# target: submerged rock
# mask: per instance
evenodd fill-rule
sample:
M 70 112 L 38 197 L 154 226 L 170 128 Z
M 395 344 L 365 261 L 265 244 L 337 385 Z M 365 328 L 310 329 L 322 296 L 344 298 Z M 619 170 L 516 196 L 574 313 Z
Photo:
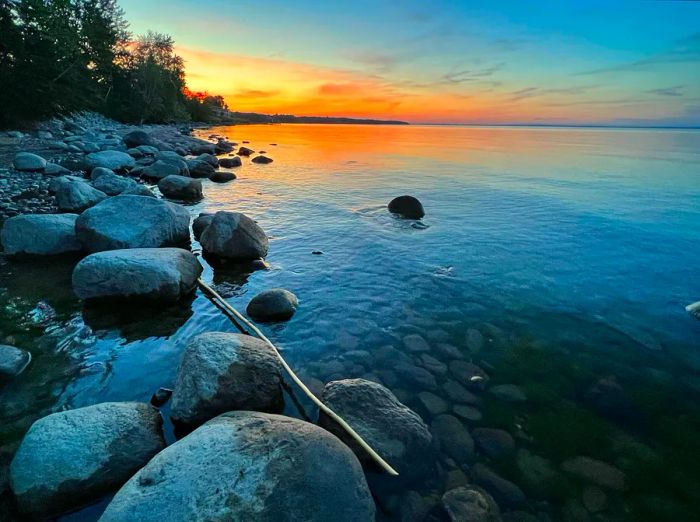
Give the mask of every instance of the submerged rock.
M 561 466 L 562 470 L 586 482 L 617 491 L 623 491 L 627 489 L 627 478 L 625 474 L 615 467 L 607 463 L 584 456 L 579 456 L 564 461 Z
M 257 522 L 272 522 L 290 520 L 309 522 L 374 522 L 375 507 L 360 465 L 351 451 L 332 435 L 313 425 L 293 418 L 253 412 L 230 412 L 213 419 L 183 439 L 168 447 L 154 458 L 117 493 L 102 516 L 101 522 L 199 522 L 218 520 Z
M 285 289 L 279 288 L 274 288 L 262 292 L 256 295 L 249 303 L 246 310 L 249 316 L 255 320 L 261 322 L 287 320 L 293 316 L 298 305 L 297 297 L 291 292 Z
M 28 352 L 12 346 L 4 345 L 0 345 L 0 380 L 8 378 L 12 378 L 17 376 L 24 371 L 31 361 L 31 354 Z
M 252 336 L 219 332 L 207 332 L 194 337 L 188 344 L 178 369 L 171 405 L 171 416 L 174 421 L 190 427 L 199 425 L 220 414 L 231 410 L 277 411 L 282 404 L 281 365 L 272 348 L 262 341 Z
M 64 183 L 58 186 L 55 195 L 58 208 L 63 211 L 79 213 L 97 204 L 108 197 L 105 193 L 91 186 L 87 183 L 83 181 L 73 181 L 75 182 Z
M 510 455 L 515 451 L 515 442 L 512 436 L 505 430 L 489 428 L 480 428 L 473 429 L 472 435 L 478 449 L 489 457 L 497 459 Z
M 414 197 L 406 195 L 395 198 L 387 205 L 390 212 L 397 214 L 410 219 L 419 219 L 425 216 L 424 209 L 420 201 Z
M 226 259 L 249 260 L 266 257 L 268 250 L 268 239 L 265 233 L 252 219 L 241 213 L 220 211 L 216 213 L 211 223 L 205 229 L 200 239 L 204 253 Z
M 10 484 L 21 511 L 34 517 L 50 517 L 96 499 L 121 485 L 165 446 L 162 431 L 162 420 L 157 410 L 148 404 L 124 402 L 120 403 L 105 403 L 52 414 L 37 420 L 26 434 L 12 462 L 10 470 Z
M 473 486 L 464 487 L 462 486 L 451 490 L 445 493 L 442 498 L 442 504 L 449 517 L 450 522 L 500 522 L 501 520 L 499 507 L 490 495 L 484 491 Z
M 696 318 L 700 320 L 700 301 L 698 301 L 693 303 L 686 306 L 685 310 Z
M 234 173 L 225 171 L 217 171 L 212 174 L 209 178 L 212 182 L 221 183 L 225 183 L 236 179 L 236 175 Z
M 501 385 L 497 385 L 489 388 L 488 392 L 500 399 L 509 402 L 527 402 L 527 397 L 520 387 L 513 384 L 503 384 Z
M 14 168 L 19 171 L 43 171 L 45 168 L 47 163 L 45 159 L 35 154 L 27 152 L 19 152 L 14 156 L 13 163 Z
M 185 207 L 151 197 L 120 195 L 108 199 L 85 211 L 76 221 L 76 231 L 79 239 L 87 250 L 93 252 L 118 249 L 175 246 L 189 242 L 189 214 Z
M 511 507 L 518 507 L 525 503 L 526 497 L 522 490 L 515 484 L 505 479 L 487 467 L 477 462 L 472 469 L 472 475 L 475 482 L 491 494 L 500 505 L 505 505 Z
M 202 198 L 202 186 L 201 181 L 188 177 L 177 175 L 170 175 L 158 181 L 158 187 L 162 194 L 168 198 L 189 201 L 195 201 Z
M 430 431 L 419 415 L 403 404 L 385 386 L 363 379 L 347 379 L 326 383 L 321 400 L 342 418 L 381 456 L 404 477 L 408 479 L 424 475 L 428 471 L 433 460 L 432 439 Z M 350 447 L 364 464 L 373 465 L 373 461 L 364 449 L 359 446 L 338 424 L 321 411 L 319 415 L 319 425 L 332 432 Z
M 463 466 L 472 462 L 474 458 L 474 441 L 465 426 L 456 417 L 446 414 L 436 416 L 431 425 L 431 430 L 438 442 L 442 452 L 456 461 L 458 465 Z
M 202 267 L 191 252 L 176 248 L 135 248 L 122 250 L 113 250 L 96 253 L 84 258 L 75 268 L 72 276 L 73 288 L 77 296 L 82 299 L 135 298 L 170 302 L 174 302 L 193 291 L 196 285 L 196 280 L 202 272 Z
M 80 251 L 82 246 L 76 236 L 75 225 L 78 214 L 27 214 L 13 217 L 5 221 L 0 237 L 4 251 L 9 255 L 54 255 Z

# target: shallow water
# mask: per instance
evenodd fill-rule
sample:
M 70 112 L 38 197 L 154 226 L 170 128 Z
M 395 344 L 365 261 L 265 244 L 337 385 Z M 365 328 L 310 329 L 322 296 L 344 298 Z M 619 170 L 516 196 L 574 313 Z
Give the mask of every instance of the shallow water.
M 194 216 L 202 211 L 233 210 L 252 215 L 271 237 L 268 271 L 245 273 L 205 269 L 204 276 L 241 311 L 255 293 L 269 287 L 288 287 L 301 301 L 293 320 L 263 328 L 292 364 L 312 386 L 333 379 L 363 376 L 381 381 L 431 423 L 416 396 L 427 387 L 455 407 L 444 390 L 455 353 L 484 367 L 494 384 L 517 384 L 528 395 L 527 403 L 509 403 L 484 392 L 477 407 L 483 418 L 464 425 L 506 428 L 515 438 L 520 458 L 477 459 L 522 488 L 529 498 L 519 509 L 545 520 L 587 520 L 582 499 L 588 485 L 559 470 L 562 461 L 582 454 L 613 464 L 628 475 L 630 487 L 626 493 L 608 492 L 600 520 L 691 520 L 700 510 L 700 323 L 684 311 L 685 304 L 700 300 L 700 281 L 696 266 L 700 251 L 700 131 L 399 126 L 261 125 L 208 129 L 202 135 L 221 134 L 273 157 L 272 165 L 255 165 L 245 159 L 235 182 L 219 185 L 204 181 L 205 200 L 190 207 Z M 188 339 L 199 332 L 234 329 L 201 293 L 176 308 L 147 310 L 84 310 L 69 288 L 73 261 L 22 266 L 0 261 L 0 340 L 30 350 L 35 360 L 21 378 L 0 390 L 0 459 L 7 458 L 33 420 L 53 411 L 105 401 L 147 400 L 155 389 L 172 384 L 180 355 Z M 432 502 L 449 486 L 460 485 L 471 466 L 441 458 L 439 470 L 410 487 Z M 385 203 L 401 193 L 419 196 L 427 211 L 421 225 L 389 215 Z M 403 351 L 416 366 L 432 369 L 435 386 L 407 371 L 394 372 L 385 345 Z M 398 520 L 402 500 L 377 476 L 377 500 L 381 519 Z M 407 349 L 402 339 L 411 333 L 424 336 L 437 363 Z M 545 458 L 549 480 L 535 480 L 523 450 Z M 590 390 L 600 378 L 612 378 L 622 390 L 601 398 Z M 95 521 L 103 504 L 65 518 Z M 297 396 L 309 417 L 317 414 L 297 391 Z M 302 415 L 288 397 L 286 414 Z

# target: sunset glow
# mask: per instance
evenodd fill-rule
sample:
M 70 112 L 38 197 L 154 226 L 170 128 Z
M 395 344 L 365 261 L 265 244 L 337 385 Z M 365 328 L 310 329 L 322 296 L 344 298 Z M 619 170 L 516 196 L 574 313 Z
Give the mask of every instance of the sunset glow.
M 675 125 L 700 125 L 700 5 L 690 2 L 614 2 L 544 3 L 535 6 L 518 3 L 441 2 L 419 3 L 378 2 L 328 3 L 321 2 L 267 3 L 264 10 L 254 2 L 208 2 L 206 11 L 184 0 L 122 1 L 134 32 L 153 30 L 170 33 L 178 43 L 177 51 L 185 60 L 189 87 L 223 95 L 232 110 L 302 115 L 366 117 L 425 122 L 460 123 Z

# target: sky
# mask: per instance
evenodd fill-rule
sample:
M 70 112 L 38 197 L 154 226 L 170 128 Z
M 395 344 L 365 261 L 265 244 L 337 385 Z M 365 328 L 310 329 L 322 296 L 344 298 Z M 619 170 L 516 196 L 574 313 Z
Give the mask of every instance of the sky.
M 303 0 L 289 1 L 183 0 L 120 0 L 133 33 L 141 34 L 151 30 L 170 34 L 176 41 L 176 52 L 185 59 L 188 87 L 224 96 L 231 110 L 281 114 L 397 119 L 418 123 L 609 125 L 640 126 L 700 126 L 700 2 L 684 1 L 500 1 Z

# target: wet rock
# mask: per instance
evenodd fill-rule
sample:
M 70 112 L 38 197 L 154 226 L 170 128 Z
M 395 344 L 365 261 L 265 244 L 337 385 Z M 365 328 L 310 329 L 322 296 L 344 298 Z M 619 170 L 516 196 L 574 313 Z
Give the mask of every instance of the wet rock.
M 155 143 L 153 139 L 150 134 L 142 130 L 135 130 L 124 135 L 122 139 L 125 145 L 129 148 L 143 146 L 153 146 Z
M 475 354 L 480 352 L 483 347 L 485 343 L 484 337 L 481 332 L 473 328 L 469 328 L 466 333 L 465 338 L 465 343 L 467 347 L 471 352 Z
M 415 334 L 404 336 L 403 343 L 407 350 L 414 353 L 425 352 L 430 352 L 430 347 L 423 337 L 419 335 Z
M 463 360 L 454 360 L 449 363 L 449 367 L 451 372 L 459 381 L 463 385 L 472 390 L 483 390 L 486 388 L 489 378 L 485 371 L 477 365 Z
M 253 412 L 230 412 L 215 418 L 186 437 L 170 446 L 155 457 L 116 494 L 100 520 L 104 522 L 197 522 L 220 520 L 256 522 L 298 519 L 307 522 L 374 522 L 375 508 L 360 465 L 350 450 L 331 434 L 311 424 L 292 418 Z
M 585 482 L 616 491 L 625 491 L 627 488 L 627 478 L 625 474 L 615 467 L 607 463 L 584 456 L 579 456 L 564 461 L 561 466 L 562 470 Z
M 278 411 L 282 400 L 281 377 L 281 366 L 272 348 L 262 341 L 251 336 L 218 332 L 207 332 L 194 337 L 188 344 L 178 369 L 171 405 L 171 416 L 174 421 L 189 427 L 196 426 L 222 413 L 233 410 Z
M 441 451 L 456 461 L 461 466 L 467 465 L 473 461 L 474 455 L 474 442 L 468 431 L 458 419 L 451 415 L 445 414 L 436 417 L 431 424 L 431 431 L 439 443 Z
M 241 146 L 238 151 L 237 154 L 240 156 L 250 156 L 250 155 L 255 152 L 251 149 L 243 146 Z
M 517 508 L 525 502 L 526 496 L 518 486 L 500 476 L 482 464 L 478 463 L 472 469 L 472 474 L 474 481 L 492 495 L 499 504 Z
M 436 391 L 438 388 L 437 382 L 434 376 L 427 370 L 410 363 L 399 362 L 394 367 L 396 372 L 401 375 L 402 379 L 410 383 L 416 387 L 430 391 Z
M 489 428 L 475 428 L 471 433 L 478 449 L 489 457 L 496 459 L 502 458 L 511 455 L 515 450 L 515 442 L 512 436 L 504 430 Z
M 173 392 L 171 389 L 167 388 L 160 387 L 156 392 L 154 392 L 150 400 L 150 404 L 154 406 L 159 408 L 166 404 L 171 397 Z
M 104 150 L 106 151 L 93 152 L 87 155 L 86 160 L 86 164 L 88 171 L 98 167 L 103 167 L 115 171 L 132 169 L 136 164 L 135 160 L 128 154 L 124 152 L 111 150 Z
M 447 380 L 443 386 L 443 390 L 451 400 L 458 403 L 462 403 L 474 405 L 479 404 L 480 400 L 479 398 L 457 382 L 453 380 Z
M 499 399 L 509 402 L 519 403 L 527 401 L 527 397 L 520 387 L 512 384 L 504 384 L 493 386 L 487 391 Z
M 92 501 L 120 486 L 165 446 L 161 427 L 163 422 L 157 409 L 145 404 L 124 402 L 126 403 L 105 403 L 52 414 L 40 419 L 33 424 L 25 436 L 11 464 L 10 483 L 21 511 L 34 517 L 49 517 Z
M 192 159 L 187 161 L 187 165 L 191 176 L 195 178 L 210 178 L 214 175 L 216 171 L 215 167 L 208 162 L 196 159 Z
M 260 156 L 254 157 L 251 161 L 253 162 L 251 163 L 262 164 L 268 164 L 273 162 L 274 161 L 270 158 L 262 155 Z
M 203 198 L 201 181 L 188 177 L 176 175 L 171 175 L 161 179 L 158 183 L 158 188 L 165 197 L 173 199 L 189 201 L 195 201 Z
M 219 158 L 219 165 L 224 168 L 233 168 L 241 166 L 242 162 L 240 157 L 234 156 L 236 157 Z
M 146 186 L 138 183 L 136 183 L 130 187 L 125 189 L 120 195 L 128 195 L 141 196 L 155 198 L 155 194 Z
M 103 173 L 94 180 L 92 184 L 94 188 L 110 196 L 114 196 L 120 194 L 126 190 L 133 187 L 138 184 L 133 180 L 116 174 L 112 172 L 110 173 Z
M 212 182 L 221 183 L 225 183 L 236 179 L 236 175 L 234 173 L 225 171 L 217 171 L 212 174 L 209 178 Z
M 207 163 L 212 166 L 212 167 L 217 168 L 219 167 L 220 163 L 218 159 L 215 155 L 207 153 L 202 153 L 204 154 L 201 154 L 194 159 L 197 161 L 202 161 Z
M 552 490 L 561 479 L 559 472 L 555 469 L 551 462 L 543 457 L 536 455 L 525 449 L 519 449 L 516 454 L 516 465 L 520 473 L 521 482 L 528 491 L 539 497 L 545 497 L 551 494 Z
M 168 302 L 174 302 L 191 293 L 196 285 L 196 280 L 202 272 L 202 267 L 191 252 L 176 248 L 135 248 L 122 250 L 113 250 L 96 253 L 84 258 L 74 269 L 72 281 L 74 291 L 80 299 L 141 299 Z
M 198 217 L 193 220 L 192 227 L 193 232 L 195 239 L 199 240 L 203 232 L 210 224 L 214 217 L 214 213 L 200 213 Z
M 446 375 L 448 370 L 447 365 L 446 365 L 435 358 L 425 353 L 421 355 L 420 359 L 426 369 L 435 375 L 442 377 Z
M 698 301 L 693 303 L 686 306 L 685 310 L 696 318 L 700 320 L 700 301 Z
M 451 522 L 501 522 L 500 511 L 497 504 L 488 493 L 473 486 L 455 488 L 445 493 L 442 498 L 442 504 Z
M 24 371 L 31 362 L 31 354 L 24 350 L 7 345 L 0 345 L 0 381 L 6 379 L 16 377 Z
M 59 185 L 55 194 L 57 204 L 59 209 L 66 212 L 72 212 L 79 213 L 97 204 L 108 197 L 105 193 L 92 187 L 88 183 L 81 181 L 73 181 L 75 182 L 66 183 Z
M 246 310 L 248 315 L 256 321 L 261 322 L 289 320 L 294 314 L 298 305 L 297 297 L 291 292 L 285 289 L 279 288 L 274 288 L 262 292 L 256 295 L 249 303 Z
M 417 396 L 418 401 L 422 408 L 432 417 L 444 413 L 448 410 L 448 405 L 446 401 L 440 397 L 430 392 L 420 392 Z
M 380 384 L 362 379 L 347 379 L 328 383 L 324 389 L 321 400 L 341 417 L 402 476 L 408 479 L 421 476 L 427 472 L 432 463 L 432 437 L 428 428 L 418 415 L 399 401 L 389 390 Z M 366 451 L 359 446 L 348 434 L 322 411 L 319 416 L 319 425 L 332 432 L 350 447 L 365 465 L 373 465 Z
M 159 160 L 146 167 L 141 173 L 141 177 L 147 180 L 157 181 L 172 175 L 182 175 L 182 168 L 176 164 L 170 163 L 163 160 Z
M 406 218 L 413 219 L 419 219 L 425 216 L 424 209 L 420 201 L 414 197 L 410 196 L 399 196 L 391 201 L 388 206 L 389 211 L 392 213 L 398 214 Z
M 78 214 L 28 214 L 12 217 L 5 221 L 0 237 L 4 251 L 9 255 L 54 255 L 80 251 L 82 247 L 76 236 L 75 225 Z
M 241 213 L 221 211 L 216 213 L 211 223 L 205 229 L 201 236 L 200 240 L 204 253 L 220 258 L 240 260 L 250 260 L 266 257 L 268 250 L 268 239 L 265 233 L 252 219 Z
M 457 416 L 463 419 L 474 422 L 478 422 L 483 418 L 482 413 L 478 409 L 471 406 L 459 404 L 453 405 L 452 410 Z
M 35 154 L 24 152 L 18 152 L 13 159 L 13 165 L 16 170 L 21 171 L 43 171 L 45 168 L 47 163 L 45 159 Z
M 151 197 L 120 195 L 108 199 L 85 211 L 76 221 L 76 230 L 78 238 L 87 250 L 93 252 L 116 249 L 175 246 L 189 242 L 189 212 L 181 206 Z

